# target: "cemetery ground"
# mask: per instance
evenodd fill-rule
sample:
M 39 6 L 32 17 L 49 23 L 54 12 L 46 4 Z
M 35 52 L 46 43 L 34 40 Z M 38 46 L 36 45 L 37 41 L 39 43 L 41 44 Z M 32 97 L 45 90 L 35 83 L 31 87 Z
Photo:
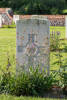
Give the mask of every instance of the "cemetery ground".
M 14 28 L 1 28 L 0 31 L 0 69 L 1 67 L 0 74 L 2 70 L 6 68 L 8 61 L 8 57 L 10 59 L 11 67 L 9 68 L 13 71 L 15 71 L 15 67 L 16 63 L 15 58 L 16 60 L 16 29 Z M 59 40 L 55 41 L 58 43 L 55 45 L 59 45 L 62 50 L 61 54 L 62 58 L 61 56 L 61 62 L 62 60 L 64 64 L 65 63 L 67 56 L 67 51 L 66 53 L 67 47 L 67 40 L 65 38 L 65 27 L 55 27 L 55 31 L 60 31 L 61 35 L 60 36 L 60 42 Z M 59 58 L 59 54 L 57 50 L 53 50 L 53 52 L 51 49 L 50 54 L 50 70 L 58 70 L 60 66 L 58 65 L 61 63 L 58 62 Z M 50 31 L 51 34 L 52 30 L 54 30 L 54 27 L 52 27 L 51 26 Z M 55 49 L 57 47 L 51 47 Z
M 56 99 L 46 98 L 41 98 L 37 97 L 39 98 L 35 97 L 24 97 L 22 96 L 18 97 L 7 95 L 0 95 L 0 100 L 60 100 L 60 99 Z M 61 99 L 62 100 L 67 100 L 65 99 Z
M 0 75 L 6 71 L 6 69 L 7 71 L 9 66 L 9 70 L 13 72 L 15 72 L 16 60 L 16 29 L 14 28 L 1 28 L 0 31 Z M 65 38 L 65 27 L 58 27 L 54 26 L 56 27 L 50 27 L 50 32 L 51 34 L 53 29 L 54 32 L 57 31 L 61 33 L 59 38 L 61 39 L 57 39 L 56 43 L 57 42 L 56 46 L 58 45 L 60 47 L 60 51 L 59 49 L 58 51 L 56 47 L 52 47 L 54 49 L 51 49 L 50 54 L 50 70 L 53 71 L 58 71 L 62 64 L 62 68 L 64 68 L 67 64 L 67 40 Z M 37 98 L 33 98 L 29 97 L 30 98 L 22 97 L 15 97 L 11 96 L 1 95 L 0 98 L 2 100 L 10 100 L 8 99 L 13 100 L 13 99 L 16 100 L 22 100 L 20 99 L 25 100 L 27 99 L 32 100 L 41 100 L 41 99 Z M 55 99 L 53 99 L 46 98 L 42 99 L 43 100 L 54 100 Z M 54 38 L 52 41 L 50 40 L 51 42 L 54 41 Z M 55 49 L 57 50 L 52 50 Z M 61 99 L 57 99 L 59 100 Z M 7 99 L 4 99 L 5 98 Z M 55 100 L 58 100 L 56 99 Z

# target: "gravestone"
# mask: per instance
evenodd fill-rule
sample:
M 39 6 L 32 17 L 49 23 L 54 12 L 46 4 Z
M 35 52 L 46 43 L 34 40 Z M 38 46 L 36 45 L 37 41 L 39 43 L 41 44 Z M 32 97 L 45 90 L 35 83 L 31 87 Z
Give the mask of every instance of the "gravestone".
M 32 67 L 34 70 L 38 65 L 41 71 L 43 70 L 47 73 L 49 74 L 49 57 L 50 49 L 50 45 L 49 38 L 50 40 L 49 27 L 49 23 L 48 19 L 44 18 L 46 17 L 37 16 L 33 16 L 29 19 L 25 19 L 17 21 L 17 28 L 16 33 L 17 31 L 16 35 L 17 33 L 16 37 L 17 41 L 16 39 L 17 46 L 16 55 L 17 71 L 21 70 L 20 69 L 24 71 L 29 71 L 29 67 Z
M 13 15 L 13 20 L 15 23 L 16 25 L 16 23 L 19 19 L 19 15 Z
M 67 15 L 65 18 L 65 22 L 66 34 L 65 38 L 67 39 Z
M 0 14 L 0 27 L 2 27 L 2 16 Z

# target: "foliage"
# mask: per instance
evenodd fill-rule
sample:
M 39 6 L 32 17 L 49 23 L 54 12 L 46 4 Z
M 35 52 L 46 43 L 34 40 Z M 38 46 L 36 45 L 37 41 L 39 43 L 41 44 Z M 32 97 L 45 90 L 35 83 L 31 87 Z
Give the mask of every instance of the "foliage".
M 16 58 L 16 29 L 14 28 L 1 28 L 0 31 L 0 53 L 1 51 L 0 56 L 0 69 L 6 69 L 5 68 L 7 64 L 7 57 L 8 57 L 7 53 L 9 53 L 11 65 L 10 68 L 12 71 L 15 71 L 16 62 L 15 58 L 16 60 L 15 56 Z M 57 56 L 58 52 L 54 50 L 55 51 L 50 51 L 50 70 L 59 70 L 59 63 L 54 63 L 58 61 L 57 59 L 59 59 L 59 58 L 58 54 Z M 63 52 L 62 51 L 60 55 L 64 56 L 62 58 L 62 60 L 64 60 L 64 61 L 61 61 L 65 64 L 65 59 L 66 57 L 67 59 L 67 53 L 66 48 L 67 48 L 65 45 L 67 45 L 67 40 L 58 40 L 61 41 L 63 44 L 64 45 L 60 47 L 62 48 Z M 61 36 L 59 37 L 64 38 L 65 38 L 65 27 L 56 27 L 55 25 L 55 32 L 56 31 L 60 31 L 61 32 Z M 50 27 L 50 31 L 52 32 L 52 31 L 54 28 L 54 27 Z M 1 74 L 1 70 L 0 70 L 0 74 Z M 65 49 L 64 51 L 63 48 L 65 48 Z M 51 40 L 51 37 L 50 38 Z
M 9 66 L 7 70 L 7 67 L 5 73 L 4 71 L 0 78 L 0 93 L 8 93 L 19 96 L 21 95 L 32 96 L 44 96 L 45 91 L 48 92 L 49 92 L 52 86 L 56 81 L 55 79 L 55 75 L 51 74 L 50 76 L 47 76 L 44 71 L 40 72 L 39 69 L 40 71 L 39 67 L 36 67 L 35 71 L 32 67 L 32 65 L 29 69 L 29 72 L 24 72 L 20 73 L 19 71 L 19 75 L 17 72 L 17 75 L 14 74 L 10 72 L 9 68 Z M 8 61 L 8 66 L 9 64 L 9 59 Z
M 66 15 L 67 13 L 67 9 L 65 9 L 61 12 Z
M 54 73 L 52 72 L 48 77 L 44 72 L 40 72 L 38 67 L 34 70 L 32 67 L 32 65 L 29 70 L 29 72 L 24 72 L 20 73 L 19 71 L 19 75 L 17 72 L 16 76 L 14 73 L 12 73 L 8 70 L 1 75 L 0 80 L 0 91 L 1 95 L 2 93 L 14 95 L 19 96 L 23 95 L 24 96 L 36 96 L 43 97 L 46 93 L 50 93 L 50 90 L 52 93 L 52 87 L 54 86 L 58 86 L 56 87 L 62 86 L 61 88 L 65 86 L 67 86 L 67 74 L 61 74 L 58 72 L 54 72 Z M 61 79 L 59 81 L 59 74 L 61 75 Z M 64 85 L 61 85 L 62 84 Z
M 52 8 L 51 11 L 52 16 L 53 14 L 55 14 L 53 15 L 58 14 L 58 9 L 56 8 Z
M 13 91 L 14 81 L 14 77 L 9 74 L 11 73 L 8 72 L 6 73 L 5 73 L 1 76 L 0 85 L 0 93 L 12 93 Z
M 50 49 L 51 51 L 55 51 L 59 50 L 60 42 L 60 32 L 57 31 L 56 33 L 55 30 L 52 30 L 52 33 L 50 35 Z
M 1 76 L 0 87 L 0 93 L 8 93 L 13 94 L 18 96 L 23 95 L 25 95 L 30 96 L 28 95 L 33 96 L 43 96 L 45 92 L 45 91 L 49 91 L 51 88 L 54 81 L 52 75 L 48 76 L 46 76 L 44 72 L 39 72 L 39 71 L 38 67 L 36 70 L 30 69 L 30 71 L 26 73 L 24 72 L 16 76 L 15 75 L 13 76 L 14 75 L 9 73 L 11 72 L 7 72 L 5 73 Z
M 44 91 L 45 88 L 45 91 L 49 91 L 52 86 L 53 84 L 54 86 L 54 84 L 58 86 L 59 85 L 59 79 L 58 75 L 56 78 L 53 74 L 48 77 L 42 75 L 40 74 L 42 73 L 36 74 L 36 78 L 35 79 L 34 75 L 35 71 L 34 73 L 32 72 L 33 75 L 32 76 L 30 72 L 27 77 L 27 73 L 24 74 L 23 72 L 22 75 L 19 75 L 17 78 L 16 75 L 12 74 L 7 70 L 7 72 L 4 72 L 3 76 L 1 73 L 1 68 L 4 69 L 5 69 L 4 65 L 5 67 L 6 65 L 7 69 L 9 68 L 7 66 L 10 65 L 10 69 L 11 67 L 13 72 L 15 67 L 15 66 L 14 62 L 15 64 L 15 58 L 13 57 L 13 53 L 15 57 L 16 40 L 16 36 L 15 32 L 16 33 L 15 29 L 7 28 L 9 29 L 5 28 L 1 28 L 0 31 L 0 52 L 1 50 L 0 59 L 0 63 L 1 61 L 0 66 L 0 88 L 1 86 L 0 90 L 1 88 L 0 92 L 3 93 L 8 93 L 18 95 L 16 94 L 20 95 L 20 91 L 22 91 L 22 92 L 24 96 L 26 92 L 27 94 L 25 95 L 35 95 L 35 96 L 40 94 L 40 91 L 39 90 L 41 89 L 41 91 Z M 63 52 L 61 52 L 61 54 L 60 53 L 60 49 L 58 52 L 59 52 L 58 55 L 57 55 L 57 51 L 51 51 L 52 55 L 50 57 L 52 56 L 53 56 L 54 52 L 57 56 L 56 55 L 56 58 L 51 57 L 53 58 L 52 59 L 50 58 L 50 63 L 51 61 L 50 66 L 51 66 L 50 69 L 52 69 L 52 65 L 53 61 L 52 63 L 53 60 L 55 62 L 59 56 L 60 60 L 57 60 L 61 63 L 64 58 L 67 57 L 67 50 L 65 50 L 67 49 L 63 50 Z M 55 27 L 57 31 L 57 28 L 61 30 L 60 31 L 63 33 L 61 34 L 63 38 L 64 36 L 64 27 Z M 58 65 L 53 65 L 53 69 L 56 70 L 60 69 L 59 68 Z M 64 43 L 67 44 L 67 41 L 65 40 L 60 40 Z M 23 73 L 24 75 L 24 80 L 25 78 L 24 82 L 20 81 L 23 79 Z M 9 50 L 9 58 L 7 54 L 6 56 L 6 51 L 7 53 Z M 64 84 L 63 81 L 60 80 L 60 82 L 62 82 L 61 84 L 63 85 Z M 66 45 L 63 45 L 63 49 L 64 48 L 67 48 L 67 47 L 64 47 Z M 45 83 L 43 83 L 42 85 L 43 79 Z M 40 77 L 38 80 L 39 75 L 41 75 Z M 22 76 L 21 79 L 19 76 Z M 22 89 L 24 90 L 24 92 L 21 90 Z M 40 85 L 40 81 L 41 81 L 41 85 Z M 62 56 L 64 57 L 61 57 L 61 55 L 62 54 Z M 24 86 L 23 88 L 20 87 Z M 36 86 L 39 86 L 41 87 L 39 88 L 39 87 Z M 62 64 L 59 65 L 62 66 Z M 64 64 L 65 66 L 65 61 Z M 32 83 L 30 82 L 33 81 Z M 43 85 L 46 84 L 45 86 Z M 32 93 L 30 92 L 33 91 Z M 8 75 L 8 79 L 7 77 Z M 44 76 L 44 80 L 43 78 Z M 41 79 L 42 77 L 42 81 Z M 58 80 L 56 80 L 57 78 Z M 25 85 L 24 83 L 25 81 Z M 44 86 L 44 90 L 43 88 Z M 67 62 L 66 63 L 67 65 Z M 36 82 L 36 85 L 35 84 Z M 35 88 L 36 87 L 38 88 Z M 42 90 L 41 88 L 42 87 Z
M 62 71 L 61 76 L 63 86 L 67 86 L 67 73 L 63 72 Z
M 67 94 L 67 73 L 65 72 L 61 72 L 60 75 L 61 81 L 63 88 L 63 92 L 66 96 Z
M 16 28 L 16 26 L 14 22 L 13 21 L 11 25 L 3 25 L 3 28 Z
M 6 0 L 1 0 L 0 3 L 0 7 L 11 7 L 14 11 L 15 13 L 20 14 L 62 14 L 62 10 L 66 8 L 67 4 L 66 0 L 57 0 L 59 1 L 53 0 L 29 0 L 31 1 L 27 0 L 7 0 L 7 3 Z
M 5 95 L 3 94 L 1 95 L 0 96 L 0 100 L 60 100 L 60 98 L 56 99 L 58 98 L 54 99 L 55 98 L 48 98 L 50 97 L 46 98 L 34 97 L 22 96 L 18 97 L 11 95 L 13 96 L 9 95 Z M 67 100 L 67 99 L 63 99 L 63 100 Z

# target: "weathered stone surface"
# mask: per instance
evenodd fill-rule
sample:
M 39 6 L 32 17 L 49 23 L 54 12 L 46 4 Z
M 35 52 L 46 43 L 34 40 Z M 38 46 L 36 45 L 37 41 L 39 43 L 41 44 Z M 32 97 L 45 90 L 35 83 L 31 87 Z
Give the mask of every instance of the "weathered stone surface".
M 65 24 L 66 30 L 66 34 L 65 38 L 67 39 L 67 15 L 65 18 Z
M 2 27 L 2 16 L 0 14 L 0 27 Z
M 40 18 L 36 18 L 34 17 L 30 19 L 26 19 L 17 21 L 17 34 L 16 36 L 17 40 L 16 44 L 17 42 L 17 51 L 16 55 L 17 59 L 17 70 L 19 70 L 21 68 L 26 71 L 28 71 L 28 70 L 31 65 L 34 69 L 39 65 L 40 65 L 40 69 L 45 71 L 46 72 L 50 73 L 49 72 L 49 56 L 50 50 L 49 46 L 50 48 L 50 44 L 49 39 L 50 39 L 49 30 L 49 21 L 47 19 L 43 18 L 41 18 L 38 16 Z
M 21 19 L 19 17 L 19 15 L 13 15 L 13 20 L 15 23 L 16 25 L 17 20 Z

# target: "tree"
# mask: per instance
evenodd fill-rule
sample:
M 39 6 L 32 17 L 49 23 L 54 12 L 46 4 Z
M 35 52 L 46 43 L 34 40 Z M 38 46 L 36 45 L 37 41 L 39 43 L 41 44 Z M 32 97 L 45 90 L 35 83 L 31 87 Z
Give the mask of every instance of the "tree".
M 66 7 L 67 9 L 67 1 L 65 0 L 0 0 L 0 7 L 8 7 L 12 8 L 15 13 L 20 14 L 62 14 L 62 9 L 63 11 Z

